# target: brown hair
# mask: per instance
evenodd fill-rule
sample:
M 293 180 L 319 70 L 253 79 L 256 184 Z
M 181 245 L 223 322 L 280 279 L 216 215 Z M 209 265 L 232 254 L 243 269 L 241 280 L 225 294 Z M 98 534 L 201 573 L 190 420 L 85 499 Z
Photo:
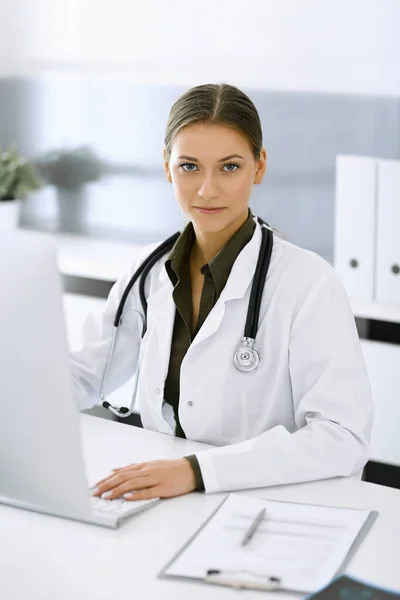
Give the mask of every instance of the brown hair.
M 175 137 L 183 127 L 194 123 L 201 122 L 226 125 L 235 129 L 247 137 L 252 148 L 255 159 L 259 160 L 262 147 L 262 132 L 260 119 L 256 107 L 248 96 L 236 87 L 224 83 L 220 84 L 207 84 L 194 87 L 185 92 L 171 107 L 165 134 L 165 141 L 166 159 L 170 160 L 171 147 Z

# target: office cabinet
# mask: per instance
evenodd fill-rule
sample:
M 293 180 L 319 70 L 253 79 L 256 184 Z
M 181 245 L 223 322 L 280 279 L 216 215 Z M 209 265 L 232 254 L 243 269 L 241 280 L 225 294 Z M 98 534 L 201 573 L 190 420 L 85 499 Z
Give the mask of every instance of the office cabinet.
M 345 286 L 350 298 L 359 300 L 370 301 L 374 300 L 375 237 L 375 220 L 377 198 L 376 191 L 377 159 L 366 157 L 338 155 L 336 163 L 336 192 L 335 215 L 334 264 Z
M 390 160 L 378 160 L 378 195 L 376 229 L 376 279 L 375 300 L 379 302 L 391 302 L 400 304 L 400 184 L 400 161 Z
M 361 340 L 362 349 L 368 373 L 370 380 L 375 410 L 371 441 L 371 453 L 370 460 L 400 466 L 400 345 L 391 344 L 368 340 Z

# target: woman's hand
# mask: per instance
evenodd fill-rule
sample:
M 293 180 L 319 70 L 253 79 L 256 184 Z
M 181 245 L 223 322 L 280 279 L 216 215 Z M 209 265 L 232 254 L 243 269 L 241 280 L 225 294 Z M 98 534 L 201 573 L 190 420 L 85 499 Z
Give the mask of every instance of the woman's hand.
M 174 460 L 160 460 L 137 464 L 133 464 L 122 468 L 114 469 L 112 474 L 96 484 L 96 489 L 92 491 L 93 496 L 103 496 L 111 501 L 122 496 L 127 500 L 140 500 L 156 498 L 167 498 L 185 494 L 195 490 L 195 477 L 191 466 L 188 460 L 183 458 Z

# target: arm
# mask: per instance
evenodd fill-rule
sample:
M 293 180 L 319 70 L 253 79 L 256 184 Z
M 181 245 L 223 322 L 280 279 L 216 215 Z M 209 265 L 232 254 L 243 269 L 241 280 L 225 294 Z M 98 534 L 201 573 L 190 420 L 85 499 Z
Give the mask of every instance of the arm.
M 323 276 L 311 290 L 292 324 L 289 345 L 289 364 L 295 419 L 298 430 L 291 434 L 282 424 L 252 439 L 239 443 L 207 450 L 196 454 L 204 481 L 206 492 L 215 492 L 302 482 L 339 476 L 349 476 L 357 473 L 362 469 L 368 458 L 369 440 L 373 410 L 369 384 L 365 368 L 353 315 L 345 292 L 336 272 L 332 270 Z
M 372 415 L 371 395 L 353 315 L 344 288 L 333 270 L 322 277 L 311 290 L 292 323 L 289 346 L 289 363 L 295 420 L 298 430 L 291 434 L 284 426 L 279 425 L 252 439 L 231 445 L 209 449 L 196 454 L 205 489 L 208 493 L 295 483 L 356 474 L 361 470 L 368 458 L 368 449 Z M 117 470 L 99 484 L 95 496 L 110 491 L 110 499 L 135 490 L 129 500 L 177 496 L 202 487 L 191 456 L 176 460 L 156 461 L 128 466 Z
M 105 307 L 102 311 L 89 314 L 82 329 L 79 347 L 71 348 L 70 355 L 70 363 L 73 382 L 74 394 L 81 409 L 89 408 L 99 403 L 101 382 L 110 350 L 114 328 L 114 320 L 120 299 L 136 267 L 136 264 L 132 272 L 120 278 L 111 289 Z M 106 379 L 105 393 L 109 394 L 122 385 L 135 373 L 140 348 L 143 313 L 135 285 L 127 300 L 122 317 L 122 323 L 118 329 L 117 342 L 111 366 Z

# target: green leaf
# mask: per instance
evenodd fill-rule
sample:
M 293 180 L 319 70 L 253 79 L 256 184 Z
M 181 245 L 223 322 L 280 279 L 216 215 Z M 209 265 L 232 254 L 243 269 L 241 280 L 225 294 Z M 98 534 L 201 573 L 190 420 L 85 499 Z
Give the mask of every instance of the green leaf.
M 16 148 L 12 147 L 7 150 L 0 151 L 0 200 L 14 198 L 23 199 L 30 192 L 40 188 L 41 184 L 34 170 L 32 163 L 19 153 Z

